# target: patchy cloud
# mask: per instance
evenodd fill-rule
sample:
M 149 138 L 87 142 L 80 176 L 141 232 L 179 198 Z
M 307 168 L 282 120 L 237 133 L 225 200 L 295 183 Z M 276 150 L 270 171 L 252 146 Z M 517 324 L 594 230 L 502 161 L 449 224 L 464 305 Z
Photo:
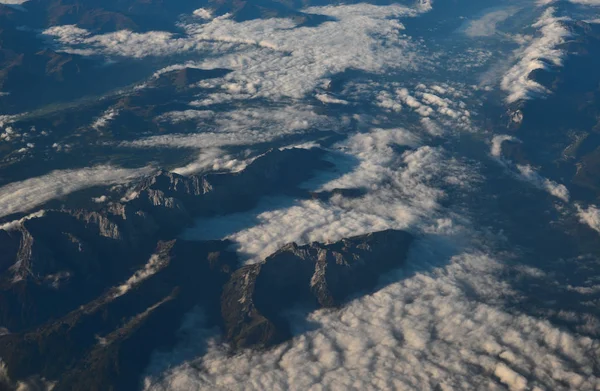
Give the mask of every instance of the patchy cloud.
M 600 232 L 600 210 L 595 205 L 591 205 L 587 208 L 584 208 L 579 205 L 576 205 L 578 211 L 578 215 L 581 222 L 587 225 L 595 231 Z
M 546 191 L 552 195 L 564 201 L 565 202 L 569 202 L 570 195 L 568 189 L 563 185 L 549 179 L 543 177 L 536 172 L 536 170 L 529 165 L 518 165 L 516 166 L 520 173 L 520 178 L 529 182 L 536 187 Z
M 56 198 L 59 198 L 79 190 L 95 186 L 125 183 L 150 172 L 150 168 L 134 169 L 125 169 L 106 165 L 80 169 L 66 170 L 56 170 L 42 176 L 8 184 L 0 188 L 0 217 L 19 212 L 25 212 Z
M 168 264 L 168 259 L 163 258 L 159 255 L 153 253 L 143 268 L 138 270 L 128 279 L 122 284 L 113 288 L 112 287 L 113 297 L 114 298 L 120 297 L 136 286 L 162 269 Z
M 490 153 L 493 157 L 497 158 L 501 158 L 502 156 L 502 144 L 506 141 L 519 141 L 516 137 L 509 135 L 496 135 L 492 138 L 491 145 Z
M 583 5 L 594 6 L 600 6 L 600 0 L 569 0 L 571 3 Z
M 105 128 L 118 116 L 120 110 L 111 108 L 107 110 L 91 124 L 91 128 L 92 128 L 99 131 Z
M 250 145 L 268 142 L 288 136 L 308 132 L 312 130 L 329 130 L 337 128 L 340 124 L 335 120 L 324 115 L 317 114 L 308 106 L 297 105 L 280 108 L 276 107 L 272 108 L 266 107 L 245 108 L 226 112 L 215 113 L 214 118 L 210 111 L 187 110 L 189 111 L 168 113 L 158 118 L 175 122 L 192 119 L 211 120 L 197 129 L 196 133 L 176 134 L 156 136 L 122 143 L 121 146 L 145 148 L 165 147 L 176 148 L 217 148 L 238 145 Z
M 127 31 L 96 35 L 75 26 L 54 26 L 44 32 L 46 36 L 54 38 L 64 51 L 86 55 L 94 54 L 140 58 L 151 56 L 169 56 L 189 52 L 203 52 L 207 59 L 196 64 L 203 68 L 225 68 L 233 71 L 225 77 L 226 83 L 219 82 L 228 92 L 234 94 L 246 91 L 255 97 L 286 97 L 301 98 L 314 89 L 321 79 L 348 69 L 381 72 L 393 68 L 414 68 L 418 65 L 417 44 L 401 32 L 404 28 L 397 18 L 415 16 L 420 11 L 395 5 L 387 6 L 377 6 L 366 4 L 347 5 L 309 8 L 305 12 L 330 16 L 335 19 L 313 27 L 298 27 L 293 20 L 282 18 L 261 19 L 238 23 L 225 16 L 215 18 L 206 23 L 181 25 L 187 34 L 179 36 L 164 32 L 135 33 Z
M 485 37 L 494 36 L 497 32 L 497 26 L 515 14 L 519 10 L 515 8 L 492 11 L 487 13 L 478 19 L 468 22 L 467 26 L 463 29 L 465 34 L 470 37 Z
M 374 129 L 368 133 L 352 135 L 348 140 L 337 145 L 331 159 L 343 169 L 347 156 L 358 159 L 358 165 L 348 173 L 315 187 L 310 181 L 305 186 L 315 191 L 329 191 L 337 189 L 365 189 L 369 192 L 360 198 L 333 197 L 327 202 L 316 200 L 302 200 L 288 207 L 277 206 L 278 199 L 247 214 L 222 216 L 217 219 L 200 220 L 196 227 L 184 233 L 184 237 L 205 239 L 226 236 L 238 244 L 240 253 L 244 254 L 252 261 L 260 260 L 288 242 L 335 241 L 345 237 L 391 228 L 420 230 L 441 224 L 448 229 L 456 229 L 451 221 L 446 221 L 438 215 L 439 203 L 447 194 L 440 187 L 469 186 L 475 175 L 466 167 L 447 156 L 442 149 L 419 145 L 420 139 L 404 129 Z M 399 156 L 394 150 L 399 146 L 410 148 Z M 241 230 L 235 228 L 245 224 L 249 227 Z
M 347 101 L 333 97 L 329 95 L 325 94 L 316 94 L 315 97 L 320 101 L 325 104 L 336 104 L 347 105 L 348 103 Z

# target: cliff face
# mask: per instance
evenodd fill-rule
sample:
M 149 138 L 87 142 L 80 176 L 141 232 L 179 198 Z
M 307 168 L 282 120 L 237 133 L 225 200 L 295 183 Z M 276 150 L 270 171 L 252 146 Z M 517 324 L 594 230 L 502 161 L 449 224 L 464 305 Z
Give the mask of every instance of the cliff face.
M 411 235 L 402 231 L 388 230 L 350 238 L 331 244 L 312 243 L 302 246 L 292 243 L 285 246 L 261 263 L 243 267 L 234 273 L 224 289 L 222 297 L 222 313 L 225 324 L 227 337 L 235 347 L 263 347 L 271 345 L 291 336 L 287 322 L 282 315 L 284 311 L 289 310 L 298 305 L 308 308 L 334 307 L 339 305 L 358 293 L 374 289 L 381 274 L 403 264 L 412 239 Z

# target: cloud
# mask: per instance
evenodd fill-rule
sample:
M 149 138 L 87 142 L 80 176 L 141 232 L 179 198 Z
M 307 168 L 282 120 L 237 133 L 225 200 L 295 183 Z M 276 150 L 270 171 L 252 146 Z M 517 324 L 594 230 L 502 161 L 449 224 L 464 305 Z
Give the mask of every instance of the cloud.
M 380 91 L 376 98 L 376 105 L 382 109 L 396 112 L 400 112 L 402 109 L 402 105 L 394 99 L 394 98 L 389 92 L 385 91 Z
M 194 11 L 193 14 L 195 16 L 202 19 L 208 20 L 213 18 L 212 12 L 208 9 L 203 8 L 199 8 Z
M 514 165 L 510 162 L 503 159 L 502 154 L 502 144 L 506 141 L 522 142 L 518 138 L 508 135 L 495 135 L 491 142 L 490 155 L 495 158 L 502 164 L 508 167 L 514 168 L 518 171 L 517 178 L 527 182 L 539 189 L 543 190 L 567 203 L 570 201 L 570 194 L 567 188 L 563 185 L 542 176 L 532 167 L 529 164 L 523 165 L 518 164 Z
M 0 230 L 2 230 L 9 231 L 14 230 L 21 226 L 25 221 L 36 218 L 45 216 L 45 210 L 41 210 L 26 216 L 18 220 L 17 220 L 2 224 L 0 224 Z
M 445 133 L 444 128 L 468 131 L 474 131 L 471 119 L 471 112 L 467 109 L 467 105 L 463 100 L 470 99 L 471 93 L 468 86 L 457 83 L 443 83 L 427 85 L 420 83 L 415 86 L 405 86 L 398 83 L 390 83 L 384 86 L 372 86 L 375 90 L 382 87 L 387 89 L 378 91 L 374 97 L 367 96 L 360 98 L 373 100 L 375 105 L 389 112 L 400 113 L 405 108 L 421 117 L 420 121 L 424 129 L 431 135 L 438 137 Z
M 508 9 L 492 11 L 475 20 L 469 22 L 464 31 L 465 34 L 470 37 L 487 37 L 495 35 L 497 31 L 497 26 L 515 14 L 519 10 L 515 8 L 510 8 Z
M 502 146 L 503 142 L 508 141 L 519 141 L 516 137 L 509 135 L 495 135 L 492 140 L 491 142 L 491 146 L 490 153 L 493 157 L 497 158 L 501 158 L 502 156 Z
M 521 100 L 530 99 L 537 96 L 542 96 L 550 92 L 544 86 L 529 78 L 530 72 L 540 69 L 548 70 L 552 66 L 561 66 L 565 52 L 557 47 L 562 44 L 571 36 L 570 31 L 561 23 L 569 19 L 554 16 L 555 8 L 548 8 L 533 26 L 538 29 L 540 35 L 534 39 L 525 47 L 518 50 L 515 54 L 517 61 L 506 73 L 501 80 L 501 88 L 509 93 L 506 102 L 511 103 Z
M 125 183 L 150 172 L 151 168 L 129 169 L 119 168 L 105 165 L 86 168 L 67 170 L 56 170 L 42 176 L 8 184 L 0 188 L 0 218 L 15 213 L 28 211 L 53 199 L 59 198 L 79 190 L 95 186 Z
M 595 205 L 591 205 L 587 208 L 583 208 L 579 205 L 576 205 L 578 211 L 578 215 L 580 222 L 587 225 L 595 231 L 600 232 L 600 210 Z
M 170 112 L 158 118 L 166 119 L 176 122 L 193 118 L 207 120 L 202 122 L 203 126 L 198 128 L 195 133 L 162 135 L 122 143 L 121 145 L 126 147 L 147 148 L 187 148 L 198 149 L 245 145 L 269 142 L 289 136 L 318 130 L 322 131 L 331 130 L 343 125 L 336 120 L 323 115 L 316 114 L 310 106 L 296 105 L 279 108 L 261 107 L 252 107 L 217 113 L 212 116 L 212 112 L 191 110 L 182 112 Z
M 111 289 L 113 299 L 122 296 L 130 290 L 165 267 L 169 263 L 169 258 L 162 257 L 157 254 L 153 254 L 143 268 L 138 270 L 128 279 L 122 284 Z
M 230 155 L 218 148 L 208 148 L 202 150 L 199 154 L 196 160 L 184 166 L 173 169 L 172 172 L 182 175 L 190 175 L 208 171 L 215 172 L 220 172 L 224 171 L 231 172 L 239 172 L 246 168 L 255 158 L 239 159 Z
M 447 195 L 441 186 L 448 188 L 466 186 L 473 180 L 474 174 L 458 162 L 447 157 L 442 149 L 419 145 L 420 139 L 404 129 L 374 129 L 367 133 L 354 135 L 336 146 L 332 161 L 342 169 L 347 155 L 358 159 L 358 166 L 349 172 L 324 184 L 309 182 L 304 185 L 314 191 L 330 191 L 336 189 L 367 189 L 368 193 L 358 198 L 346 198 L 342 196 L 334 196 L 327 202 L 316 200 L 305 200 L 294 202 L 292 206 L 281 207 L 281 200 L 266 200 L 255 211 L 205 220 L 199 220 L 196 226 L 182 234 L 186 239 L 212 239 L 225 236 L 237 243 L 240 252 L 251 261 L 260 260 L 288 242 L 335 241 L 345 237 L 391 228 L 425 230 L 438 226 L 444 220 L 438 215 L 439 203 Z M 414 148 L 399 155 L 394 151 L 399 145 Z M 451 221 L 446 228 L 456 229 Z M 241 230 L 236 227 L 248 226 Z
M 99 131 L 105 128 L 118 116 L 120 110 L 111 108 L 107 110 L 91 124 L 91 128 L 92 128 Z
M 569 202 L 570 195 L 568 189 L 563 185 L 549 179 L 545 178 L 540 175 L 529 165 L 516 165 L 516 166 L 520 173 L 520 178 L 529 182 L 533 185 L 538 188 L 546 191 L 552 195 L 564 201 L 565 202 Z
M 310 315 L 308 321 L 314 326 L 308 331 L 299 327 L 293 340 L 266 351 L 246 351 L 233 357 L 216 337 L 210 335 L 200 322 L 186 325 L 186 338 L 172 354 L 177 357 L 186 351 L 207 347 L 207 353 L 195 360 L 167 369 L 161 378 L 150 377 L 146 378 L 146 390 L 189 390 L 222 389 L 232 390 L 345 389 L 493 390 L 512 389 L 549 390 L 596 389 L 600 384 L 591 358 L 600 355 L 599 342 L 561 330 L 545 320 L 503 310 L 502 300 L 515 295 L 500 277 L 506 268 L 501 262 L 481 252 L 465 252 L 450 257 L 446 266 L 435 266 L 439 260 L 448 257 L 435 241 L 424 240 L 418 243 L 405 270 L 389 277 L 391 284 L 377 292 L 357 299 L 339 311 L 322 310 Z M 168 361 L 169 356 L 161 355 L 154 358 Z M 420 269 L 425 265 L 430 265 L 427 272 Z
M 347 101 L 333 97 L 329 95 L 325 94 L 316 94 L 315 97 L 320 101 L 325 104 L 336 104 L 347 105 L 348 103 Z
M 596 6 L 600 6 L 600 0 L 568 0 L 572 3 L 581 5 Z
M 313 90 L 323 78 L 351 69 L 380 73 L 390 69 L 415 69 L 420 61 L 417 52 L 420 45 L 401 33 L 404 27 L 398 22 L 398 18 L 415 16 L 421 11 L 396 5 L 380 6 L 364 4 L 308 8 L 304 12 L 330 16 L 335 19 L 313 27 L 298 27 L 292 19 L 276 18 L 255 20 L 238 23 L 226 16 L 214 18 L 206 23 L 180 25 L 186 34 L 178 36 L 164 32 L 134 33 L 126 30 L 97 36 L 75 26 L 57 26 L 47 29 L 43 34 L 55 40 L 62 50 L 85 55 L 98 55 L 140 58 L 151 56 L 172 56 L 183 53 L 199 52 L 206 60 L 197 62 L 197 66 L 208 69 L 215 68 L 225 68 L 233 71 L 225 77 L 226 83 L 218 83 L 233 96 L 244 91 L 256 97 L 278 98 L 282 97 L 301 98 Z
M 358 163 L 346 174 L 313 187 L 319 180 L 304 185 L 312 190 L 331 190 L 341 188 L 365 188 L 369 191 L 358 199 L 334 196 L 328 201 L 304 200 L 277 207 L 277 199 L 253 212 L 199 221 L 196 229 L 186 232 L 186 238 L 229 237 L 238 243 L 241 252 L 248 255 L 250 262 L 261 259 L 285 242 L 335 241 L 342 237 L 387 228 L 407 229 L 417 234 L 418 239 L 411 252 L 406 268 L 385 278 L 388 285 L 375 293 L 358 298 L 338 311 L 322 310 L 293 322 L 296 335 L 292 340 L 265 351 L 245 351 L 233 356 L 214 331 L 205 329 L 200 315 L 189 314 L 189 319 L 201 319 L 184 325 L 184 338 L 172 352 L 156 354 L 145 382 L 146 390 L 192 390 L 215 389 L 241 390 L 288 389 L 428 389 L 501 390 L 505 386 L 512 390 L 544 390 L 594 389 L 600 386 L 593 362 L 588 359 L 600 355 L 600 342 L 565 331 L 544 320 L 506 309 L 505 300 L 518 298 L 503 277 L 511 267 L 493 256 L 493 251 L 482 244 L 477 232 L 471 231 L 467 220 L 441 204 L 451 196 L 453 186 L 468 191 L 480 178 L 466 163 L 453 159 L 443 148 L 426 146 L 419 137 L 404 129 L 373 129 L 349 137 L 332 148 L 332 161 L 343 167 L 344 156 L 353 156 Z M 528 177 L 535 177 L 529 170 L 523 169 Z M 201 351 L 202 357 L 192 358 Z
M 211 119 L 215 116 L 215 112 L 208 110 L 193 110 L 189 110 L 168 112 L 157 117 L 157 120 L 162 121 L 168 121 L 174 123 L 178 123 L 186 121 L 200 121 L 204 120 Z

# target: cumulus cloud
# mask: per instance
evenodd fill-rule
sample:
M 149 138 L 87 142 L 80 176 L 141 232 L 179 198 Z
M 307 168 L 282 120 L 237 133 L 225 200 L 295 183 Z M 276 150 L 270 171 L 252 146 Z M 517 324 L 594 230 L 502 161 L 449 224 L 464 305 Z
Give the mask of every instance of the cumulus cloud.
M 562 23 L 568 19 L 554 16 L 555 8 L 548 8 L 533 26 L 538 29 L 539 36 L 528 43 L 526 47 L 519 49 L 515 54 L 517 61 L 501 79 L 501 88 L 509 93 L 506 102 L 510 103 L 546 94 L 550 92 L 544 86 L 529 78 L 530 72 L 540 69 L 550 69 L 550 66 L 562 66 L 564 51 L 557 47 L 562 44 L 571 36 L 570 32 Z
M 472 131 L 471 111 L 467 110 L 467 105 L 463 100 L 470 97 L 471 93 L 468 87 L 459 83 L 452 85 L 445 83 L 427 85 L 422 83 L 415 86 L 404 86 L 397 83 L 391 83 L 387 90 L 378 91 L 375 97 L 375 105 L 389 112 L 400 112 L 405 108 L 421 117 L 420 121 L 426 131 L 433 136 L 441 136 L 444 132 L 443 128 L 450 128 L 458 130 Z
M 384 110 L 388 110 L 398 112 L 402 111 L 402 106 L 389 92 L 385 91 L 380 91 L 376 98 L 376 105 Z
M 587 225 L 595 231 L 600 232 L 600 210 L 595 205 L 591 205 L 587 208 L 584 208 L 579 205 L 576 205 L 578 212 L 578 216 L 581 222 L 582 223 Z
M 564 201 L 565 202 L 569 202 L 570 195 L 568 189 L 563 185 L 549 179 L 543 177 L 536 172 L 536 170 L 529 165 L 515 165 L 520 173 L 520 178 L 527 181 L 533 185 L 538 188 L 546 191 L 552 195 Z
M 15 213 L 28 211 L 53 199 L 59 198 L 79 190 L 95 186 L 125 183 L 150 172 L 150 168 L 132 169 L 125 169 L 104 165 L 80 169 L 66 170 L 56 170 L 42 176 L 8 184 L 0 188 L 0 217 L 6 216 Z
M 202 19 L 208 20 L 213 18 L 212 12 L 208 9 L 203 8 L 199 8 L 194 11 L 193 14 L 195 16 Z

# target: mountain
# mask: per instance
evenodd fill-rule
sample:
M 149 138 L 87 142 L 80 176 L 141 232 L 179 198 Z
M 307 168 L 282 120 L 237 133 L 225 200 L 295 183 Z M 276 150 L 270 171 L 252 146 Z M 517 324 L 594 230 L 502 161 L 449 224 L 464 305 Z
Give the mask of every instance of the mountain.
M 357 293 L 374 289 L 380 276 L 384 273 L 403 264 L 412 239 L 411 235 L 403 231 L 388 230 L 349 238 L 331 244 L 313 243 L 301 246 L 294 243 L 290 243 L 268 257 L 263 262 L 243 267 L 233 273 L 231 278 L 224 288 L 222 296 L 222 313 L 225 324 L 227 338 L 236 348 L 251 347 L 267 347 L 292 337 L 291 326 L 283 314 L 297 306 L 310 309 L 334 307 L 342 304 Z

